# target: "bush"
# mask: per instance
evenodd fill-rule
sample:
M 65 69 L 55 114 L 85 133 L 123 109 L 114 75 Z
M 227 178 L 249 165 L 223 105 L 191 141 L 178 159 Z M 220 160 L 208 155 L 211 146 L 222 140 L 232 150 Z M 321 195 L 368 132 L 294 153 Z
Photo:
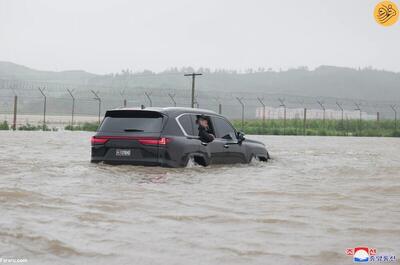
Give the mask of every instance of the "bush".
M 65 128 L 65 130 L 83 131 L 97 131 L 98 125 L 98 123 L 96 122 L 91 123 L 89 122 L 85 122 L 85 123 L 73 126 L 73 128 L 71 125 L 67 125 Z
M 393 137 L 400 137 L 400 131 L 392 131 L 394 132 L 390 135 Z
M 18 127 L 18 130 L 27 131 L 36 131 L 43 130 L 43 125 L 37 125 L 37 126 L 29 124 L 28 122 L 27 124 L 21 125 L 22 126 Z M 44 127 L 44 131 L 50 131 L 50 130 L 46 124 Z M 58 129 L 54 128 L 53 127 L 53 131 Z
M 9 130 L 10 128 L 7 121 L 2 121 L 4 122 L 0 123 L 0 130 Z
M 317 134 L 321 136 L 327 136 L 328 134 L 328 132 L 324 129 L 319 129 Z

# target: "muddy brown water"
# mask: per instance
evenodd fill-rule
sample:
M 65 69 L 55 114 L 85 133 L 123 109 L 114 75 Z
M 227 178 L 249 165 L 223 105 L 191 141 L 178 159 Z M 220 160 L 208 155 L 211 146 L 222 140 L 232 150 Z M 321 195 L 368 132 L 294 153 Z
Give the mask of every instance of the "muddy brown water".
M 0 132 L 0 258 L 27 258 L 29 264 L 352 264 L 352 258 L 345 255 L 345 249 L 360 245 L 374 247 L 380 252 L 400 254 L 400 139 L 380 138 L 303 137 L 247 136 L 263 141 L 267 146 L 273 158 L 269 163 L 255 162 L 249 165 L 213 166 L 205 168 L 194 165 L 181 169 L 96 165 L 89 163 L 91 133 L 75 132 Z

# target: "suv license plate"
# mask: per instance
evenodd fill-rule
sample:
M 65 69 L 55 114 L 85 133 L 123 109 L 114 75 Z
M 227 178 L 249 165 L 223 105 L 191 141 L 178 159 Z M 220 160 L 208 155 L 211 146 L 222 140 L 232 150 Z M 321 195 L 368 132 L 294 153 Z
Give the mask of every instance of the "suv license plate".
M 116 156 L 124 157 L 128 156 L 131 156 L 131 150 L 129 149 L 116 149 Z

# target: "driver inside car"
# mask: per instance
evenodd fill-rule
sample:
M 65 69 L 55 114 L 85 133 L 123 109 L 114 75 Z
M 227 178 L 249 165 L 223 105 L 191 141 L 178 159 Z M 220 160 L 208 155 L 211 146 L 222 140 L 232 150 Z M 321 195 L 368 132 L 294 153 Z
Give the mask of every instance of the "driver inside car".
M 207 143 L 211 142 L 215 139 L 215 135 L 212 134 L 212 130 L 209 128 L 208 121 L 207 117 L 206 117 L 202 115 L 198 117 L 197 122 L 199 126 L 198 130 L 199 132 L 199 139 L 203 142 Z

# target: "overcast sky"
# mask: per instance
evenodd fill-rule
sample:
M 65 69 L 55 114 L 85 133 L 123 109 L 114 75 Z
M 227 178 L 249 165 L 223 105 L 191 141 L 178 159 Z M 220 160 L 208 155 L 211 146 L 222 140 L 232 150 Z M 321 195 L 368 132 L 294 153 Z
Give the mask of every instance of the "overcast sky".
M 81 69 L 96 73 L 118 72 L 122 69 L 142 70 L 147 69 L 158 71 L 175 66 L 180 67 L 185 66 L 219 68 L 242 70 L 247 68 L 270 67 L 274 69 L 303 66 L 313 68 L 320 65 L 330 65 L 356 67 L 371 66 L 375 68 L 400 71 L 400 22 L 390 27 L 383 27 L 377 24 L 373 17 L 373 9 L 378 0 L 287 0 L 283 1 L 257 0 L 204 0 L 200 1 L 180 0 L 63 0 L 0 0 L 0 60 L 13 62 L 44 70 L 60 70 Z M 394 0 L 399 6 L 400 1 Z

